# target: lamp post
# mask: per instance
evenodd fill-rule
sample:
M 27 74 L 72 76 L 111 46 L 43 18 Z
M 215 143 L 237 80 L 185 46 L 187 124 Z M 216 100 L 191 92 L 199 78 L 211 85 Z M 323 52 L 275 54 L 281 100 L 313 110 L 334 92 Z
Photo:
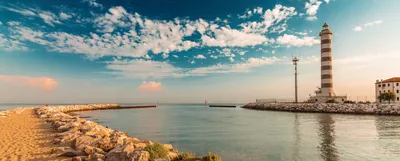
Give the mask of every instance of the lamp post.
M 293 57 L 292 60 L 293 64 L 295 68 L 295 103 L 298 103 L 298 91 L 297 87 L 298 89 L 297 84 L 297 63 L 299 60 L 297 57 Z

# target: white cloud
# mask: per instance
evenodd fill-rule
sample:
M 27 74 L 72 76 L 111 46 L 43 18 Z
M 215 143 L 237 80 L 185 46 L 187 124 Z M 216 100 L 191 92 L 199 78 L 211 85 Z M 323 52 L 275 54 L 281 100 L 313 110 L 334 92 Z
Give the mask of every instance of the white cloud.
M 145 59 L 151 59 L 151 57 L 147 54 L 144 56 L 142 57 Z
M 119 56 L 137 58 L 151 59 L 148 53 L 159 54 L 166 59 L 171 52 L 175 52 L 186 51 L 198 47 L 210 46 L 215 47 L 224 47 L 222 55 L 234 58 L 235 54 L 244 55 L 246 51 L 236 49 L 243 47 L 259 45 L 265 45 L 269 43 L 276 43 L 274 39 L 266 38 L 265 33 L 269 29 L 273 32 L 282 32 L 286 30 L 286 21 L 291 17 L 297 14 L 294 7 L 286 7 L 281 5 L 277 5 L 272 9 L 264 10 L 260 8 L 249 10 L 253 16 L 261 16 L 262 22 L 251 22 L 250 27 L 242 24 L 242 29 L 233 29 L 228 25 L 221 23 L 216 24 L 212 21 L 208 21 L 201 19 L 194 20 L 175 18 L 173 21 L 149 19 L 136 13 L 128 13 L 123 7 L 119 6 L 110 8 L 105 14 L 96 16 L 92 22 L 99 32 L 93 33 L 86 35 L 76 35 L 64 32 L 45 32 L 33 30 L 29 28 L 21 26 L 15 26 L 12 28 L 14 36 L 11 38 L 37 43 L 45 46 L 48 50 L 57 52 L 83 54 L 92 59 L 99 58 L 105 56 Z M 297 46 L 314 44 L 313 37 L 308 37 L 286 40 L 288 36 L 284 35 L 277 44 L 284 44 L 288 46 Z M 53 13 L 37 10 L 38 13 L 48 15 L 46 16 L 40 16 L 50 25 L 61 23 L 59 20 L 69 17 L 60 13 L 58 18 Z M 195 33 L 200 33 L 202 38 L 196 42 L 185 39 Z M 232 51 L 228 52 L 228 48 L 235 49 Z M 210 58 L 216 59 L 216 56 Z
M 364 27 L 371 27 L 372 26 L 381 24 L 383 22 L 380 20 L 376 20 L 378 21 L 375 21 L 364 24 Z
M 212 55 L 210 55 L 211 58 L 216 59 L 218 58 L 218 56 Z
M 96 2 L 96 0 L 83 0 L 83 2 L 87 2 L 90 6 L 95 7 L 101 8 L 102 10 L 103 6 L 103 5 L 99 3 Z
M 235 61 L 233 57 L 230 57 L 229 60 L 230 62 L 234 62 Z
M 232 49 L 228 48 L 224 48 L 224 50 L 223 48 L 221 52 L 221 50 L 217 50 L 220 54 L 226 57 L 232 57 L 236 56 L 232 53 Z
M 75 35 L 63 32 L 46 33 L 38 31 L 34 31 L 25 27 L 14 27 L 15 38 L 41 44 L 45 46 L 52 51 L 56 51 L 66 53 L 74 53 L 85 54 L 91 58 L 98 58 L 107 55 L 118 56 L 141 57 L 146 55 L 150 51 L 156 54 L 163 53 L 165 58 L 171 51 L 183 51 L 199 45 L 198 43 L 187 41 L 182 41 L 182 34 L 176 33 L 175 29 L 169 27 L 163 28 L 164 24 L 160 24 L 162 29 L 156 28 L 153 31 L 147 28 L 142 30 L 142 36 L 138 36 L 134 30 L 120 33 L 120 32 L 114 34 L 106 33 L 99 35 L 92 33 L 88 36 L 82 35 L 84 36 Z M 156 37 L 150 33 L 159 33 L 160 35 Z M 32 35 L 28 33 L 34 33 Z M 149 33 L 148 35 L 144 33 Z
M 133 60 L 115 60 L 111 62 L 108 62 L 107 66 L 105 66 L 109 69 L 113 70 L 115 71 L 110 73 L 113 74 L 125 77 L 136 78 L 140 78 L 144 79 L 151 78 L 155 78 L 176 77 L 180 77 L 184 76 L 181 73 L 181 69 L 176 68 L 169 64 L 170 63 L 154 61 L 150 60 L 135 59 Z
M 138 88 L 139 91 L 152 92 L 158 91 L 162 90 L 161 83 L 161 82 L 150 81 L 148 82 L 144 81 Z
M 381 24 L 382 22 L 381 20 L 377 20 L 375 21 L 369 22 L 364 24 L 360 26 L 357 26 L 353 27 L 353 30 L 356 31 L 361 31 L 368 27 L 373 27 L 373 26 Z
M 29 16 L 38 17 L 42 19 L 45 23 L 51 26 L 54 26 L 54 24 L 62 24 L 60 20 L 61 19 L 66 18 L 64 17 L 69 15 L 62 15 L 60 12 L 60 18 L 55 14 L 51 12 L 47 11 L 43 11 L 38 9 L 34 9 L 28 8 L 30 9 L 15 8 L 0 6 L 0 8 L 3 8 L 8 10 L 14 12 L 21 14 L 25 16 Z
M 263 8 L 261 7 L 256 7 L 258 8 L 254 8 L 253 11 L 254 14 L 260 14 L 260 16 L 263 12 Z
M 44 33 L 40 31 L 32 30 L 32 29 L 20 26 L 14 26 L 14 28 L 12 31 L 12 33 L 14 33 L 11 37 L 11 38 L 22 41 L 28 41 L 39 44 L 44 45 L 48 45 L 51 43 L 46 40 L 44 40 Z
M 246 22 L 239 25 L 243 28 L 242 31 L 248 33 L 266 33 L 270 27 L 275 25 L 279 26 L 279 24 L 282 25 L 286 25 L 286 21 L 292 17 L 293 16 L 297 15 L 297 12 L 296 12 L 294 7 L 288 7 L 280 5 L 276 5 L 273 10 L 267 9 L 261 17 L 264 20 L 260 22 Z M 280 28 L 285 29 L 284 27 L 277 27 L 275 28 Z
M 206 59 L 206 57 L 204 55 L 200 54 L 197 55 L 193 58 L 198 59 Z
M 163 59 L 166 59 L 170 56 L 166 53 L 163 53 L 162 55 Z
M 117 27 L 129 26 L 131 24 L 128 24 L 123 21 L 120 20 L 123 18 L 125 18 L 126 14 L 127 16 L 128 14 L 124 8 L 120 6 L 116 6 L 118 7 L 113 7 L 108 10 L 110 12 L 108 13 L 107 13 L 103 16 L 97 17 L 94 21 L 101 32 L 113 32 L 116 26 Z
M 364 29 L 360 26 L 356 26 L 352 29 L 355 31 L 360 31 Z
M 72 18 L 72 17 L 73 16 L 66 13 L 62 12 L 61 11 L 59 15 L 60 19 L 65 20 Z
M 193 60 L 189 62 L 191 64 L 195 64 L 195 61 Z
M 315 16 L 310 16 L 306 18 L 306 20 L 311 21 L 313 21 L 317 19 L 317 17 Z
M 250 71 L 251 68 L 257 67 L 265 65 L 274 64 L 284 60 L 276 57 L 262 57 L 260 58 L 249 58 L 246 62 L 242 63 L 234 64 L 219 64 L 207 67 L 202 67 L 194 69 L 188 72 L 188 75 L 193 76 L 203 76 L 211 74 L 235 73 L 251 72 Z
M 44 11 L 43 11 L 38 14 L 40 18 L 42 18 L 44 22 L 51 26 L 54 26 L 54 24 L 61 24 L 61 23 L 58 18 L 57 15 L 54 14 L 50 12 Z
M 28 49 L 25 44 L 22 43 L 16 40 L 9 39 L 5 37 L 6 36 L 0 33 L 0 50 L 9 51 L 27 51 Z
M 316 20 L 317 19 L 316 15 L 320 5 L 323 2 L 321 2 L 317 0 L 310 0 L 310 2 L 306 2 L 305 7 L 306 10 L 307 8 L 306 14 L 309 16 L 305 19 L 311 21 L 313 20 Z
M 280 44 L 288 46 L 286 47 L 295 46 L 311 46 L 315 44 L 319 44 L 320 43 L 319 40 L 315 39 L 315 37 L 311 37 L 305 36 L 302 38 L 300 38 L 296 36 L 292 35 L 284 34 L 283 36 L 279 36 L 277 39 L 277 43 Z
M 61 24 L 61 23 L 58 16 L 57 15 L 53 13 L 48 11 L 44 11 L 37 9 L 29 9 L 15 8 L 0 6 L 0 8 L 3 8 L 8 10 L 14 12 L 21 14 L 25 16 L 30 16 L 37 17 L 41 18 L 44 22 L 51 26 L 54 26 L 54 24 Z M 65 16 L 64 14 L 63 16 Z
M 304 36 L 309 34 L 306 32 L 295 32 L 296 34 Z
M 172 55 L 173 57 L 178 58 L 179 58 L 178 55 Z
M 259 34 L 247 33 L 235 29 L 231 29 L 224 27 L 219 28 L 221 29 L 214 29 L 210 30 L 213 32 L 214 37 L 211 37 L 207 35 L 204 35 L 201 37 L 203 45 L 209 46 L 228 47 L 236 46 L 239 47 L 252 46 L 262 44 L 273 41 Z
M 36 14 L 32 11 L 28 9 L 14 8 L 2 6 L 0 6 L 0 8 L 7 9 L 7 10 L 21 14 L 25 16 L 36 16 Z
M 244 19 L 248 18 L 247 15 L 247 13 L 246 13 L 242 15 L 238 15 L 239 20 L 240 19 Z
M 16 21 L 11 21 L 7 22 L 7 25 L 12 26 L 17 26 L 21 25 L 21 23 Z
M 331 0 L 323 0 L 328 4 L 330 1 Z

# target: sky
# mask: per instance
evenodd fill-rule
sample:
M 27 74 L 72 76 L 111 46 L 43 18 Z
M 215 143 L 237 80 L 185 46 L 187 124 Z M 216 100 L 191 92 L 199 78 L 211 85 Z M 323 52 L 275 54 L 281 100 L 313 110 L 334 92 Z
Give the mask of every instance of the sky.
M 398 76 L 400 70 L 399 61 L 400 13 L 398 9 L 400 1 L 394 0 L 229 0 L 206 0 L 198 1 L 176 0 L 58 0 L 0 0 L 0 103 L 152 103 L 156 102 L 169 103 L 203 103 L 205 99 L 210 103 L 243 103 L 252 102 L 256 99 L 281 99 L 294 100 L 294 68 L 291 61 L 293 55 L 301 59 L 298 67 L 299 93 L 300 100 L 306 100 L 320 84 L 320 41 L 319 34 L 325 21 L 333 32 L 332 48 L 333 62 L 333 86 L 336 95 L 347 95 L 353 100 L 374 100 L 374 84 L 377 79 L 385 79 Z

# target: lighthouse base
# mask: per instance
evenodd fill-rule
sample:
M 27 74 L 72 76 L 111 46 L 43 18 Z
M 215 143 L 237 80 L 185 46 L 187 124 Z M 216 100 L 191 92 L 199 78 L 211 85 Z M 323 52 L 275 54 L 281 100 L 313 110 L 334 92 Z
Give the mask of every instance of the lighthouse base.
M 309 102 L 322 103 L 326 103 L 330 101 L 339 103 L 343 103 L 347 100 L 347 96 L 312 96 L 309 98 Z

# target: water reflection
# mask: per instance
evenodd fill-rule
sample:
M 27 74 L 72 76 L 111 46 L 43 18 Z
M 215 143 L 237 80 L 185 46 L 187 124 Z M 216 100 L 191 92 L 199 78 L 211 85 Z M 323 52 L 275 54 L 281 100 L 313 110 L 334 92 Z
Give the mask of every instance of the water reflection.
M 338 161 L 339 159 L 337 152 L 337 150 L 335 144 L 335 138 L 334 123 L 335 123 L 330 114 L 321 114 L 318 119 L 319 125 L 319 130 L 318 132 L 321 139 L 319 147 L 318 147 L 321 152 L 321 156 L 324 160 L 329 161 Z
M 378 135 L 378 136 L 381 141 L 380 145 L 385 151 L 385 153 L 398 154 L 400 154 L 399 150 L 400 146 L 399 147 L 400 141 L 400 122 L 399 117 L 393 116 L 378 116 L 380 117 L 376 117 L 375 122 Z
M 298 161 L 296 160 L 301 160 L 299 153 L 300 145 L 301 138 L 300 133 L 299 127 L 300 125 L 298 113 L 295 113 L 294 126 L 294 136 L 295 140 L 294 141 L 293 152 L 291 157 L 292 159 L 290 160 Z

